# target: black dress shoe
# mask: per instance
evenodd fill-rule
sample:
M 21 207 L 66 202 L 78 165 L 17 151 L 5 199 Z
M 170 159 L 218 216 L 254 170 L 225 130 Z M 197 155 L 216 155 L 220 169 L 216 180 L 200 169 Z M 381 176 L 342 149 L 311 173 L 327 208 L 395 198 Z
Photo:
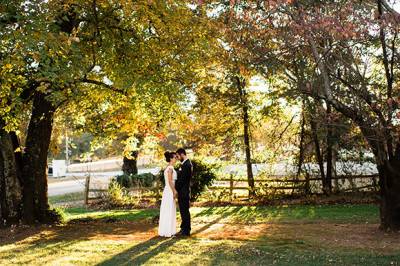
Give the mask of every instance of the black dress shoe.
M 189 237 L 190 235 L 190 233 L 185 232 L 181 231 L 177 233 L 176 236 L 179 237 Z

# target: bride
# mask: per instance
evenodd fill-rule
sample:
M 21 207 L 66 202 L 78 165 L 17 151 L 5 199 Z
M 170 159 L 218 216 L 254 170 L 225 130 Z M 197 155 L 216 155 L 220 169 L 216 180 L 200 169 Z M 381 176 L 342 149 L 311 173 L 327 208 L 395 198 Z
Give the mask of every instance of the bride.
M 173 152 L 168 152 L 168 151 L 164 153 L 165 158 L 168 163 L 168 165 L 165 170 L 164 173 L 165 186 L 163 192 L 160 210 L 160 215 L 158 233 L 161 236 L 166 237 L 170 237 L 176 234 L 176 210 L 175 197 L 177 196 L 177 192 L 175 188 L 175 181 L 177 178 L 177 173 L 173 166 L 176 161 L 176 154 Z

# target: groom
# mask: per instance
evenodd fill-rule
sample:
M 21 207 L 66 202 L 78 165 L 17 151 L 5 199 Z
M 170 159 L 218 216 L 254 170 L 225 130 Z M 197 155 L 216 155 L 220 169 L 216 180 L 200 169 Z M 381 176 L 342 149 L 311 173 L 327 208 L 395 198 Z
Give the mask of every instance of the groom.
M 190 220 L 190 214 L 189 210 L 190 204 L 190 182 L 192 177 L 193 171 L 193 167 L 191 162 L 188 158 L 184 149 L 181 148 L 176 151 L 177 157 L 182 163 L 180 168 L 177 174 L 177 180 L 175 186 L 178 193 L 178 203 L 182 222 L 181 223 L 181 230 L 177 235 L 186 236 L 190 236 L 191 227 Z

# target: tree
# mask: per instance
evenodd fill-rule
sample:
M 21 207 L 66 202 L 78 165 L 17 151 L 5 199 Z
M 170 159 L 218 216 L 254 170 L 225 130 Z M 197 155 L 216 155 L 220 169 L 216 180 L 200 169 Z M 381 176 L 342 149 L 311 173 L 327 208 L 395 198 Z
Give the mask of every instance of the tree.
M 284 69 L 288 64 L 295 65 L 305 64 L 314 69 L 312 75 L 306 78 L 303 83 L 299 83 L 298 92 L 324 102 L 353 121 L 362 133 L 374 155 L 380 177 L 381 217 L 381 225 L 383 229 L 396 230 L 400 229 L 400 141 L 398 135 L 397 117 L 398 107 L 398 92 L 394 86 L 398 81 L 399 66 L 396 60 L 399 28 L 399 14 L 384 0 L 356 2 L 352 1 L 331 1 L 327 3 L 310 1 L 279 1 L 258 3 L 253 1 L 246 6 L 245 15 L 239 18 L 251 33 L 249 36 L 259 36 L 253 40 L 242 40 L 241 44 L 247 47 L 253 54 L 260 69 L 265 69 L 272 62 L 281 62 Z M 266 50 L 266 47 L 276 46 L 275 50 Z M 304 58 L 300 60 L 299 53 L 294 51 L 300 51 Z M 314 86 L 314 80 L 318 80 L 320 85 Z M 282 70 L 290 72 L 290 67 Z M 369 15 L 375 13 L 375 18 Z
M 18 220 L 23 216 L 25 223 L 46 222 L 52 219 L 47 200 L 47 156 L 52 133 L 54 116 L 62 108 L 74 101 L 94 99 L 89 96 L 111 95 L 115 98 L 127 97 L 138 98 L 144 95 L 156 95 L 172 88 L 182 89 L 186 86 L 190 86 L 196 75 L 196 71 L 191 71 L 191 78 L 186 80 L 179 79 L 183 71 L 195 70 L 200 61 L 199 52 L 211 42 L 205 42 L 207 34 L 202 18 L 189 7 L 186 1 L 178 1 L 172 5 L 162 2 L 139 1 L 138 3 L 122 3 L 111 1 L 66 1 L 62 4 L 58 1 L 16 1 L 2 4 L 2 9 L 6 11 L 1 20 L 2 49 L 0 58 L 2 71 L 1 104 L 3 108 L 0 115 L 4 138 L 2 150 L 8 151 L 23 150 L 14 154 L 14 159 L 5 154 L 1 157 L 3 165 L 12 165 L 16 168 L 11 178 L 10 171 L 0 174 L 2 183 L 18 184 L 12 180 L 21 180 L 23 205 L 19 200 L 18 193 L 1 194 L 2 202 L 14 202 L 13 206 L 6 204 L 2 206 L 2 213 L 13 213 L 16 217 L 0 216 L 8 222 Z M 19 118 L 25 114 L 20 110 L 26 110 L 30 105 L 29 124 L 26 133 L 24 146 L 20 144 L 15 136 Z M 108 109 L 105 105 L 99 107 L 101 113 Z M 14 142 L 6 141 L 11 138 Z
M 234 71 L 220 67 L 218 74 L 218 81 L 208 83 L 203 87 L 198 87 L 196 91 L 196 102 L 191 111 L 188 112 L 192 115 L 193 130 L 188 132 L 193 142 L 192 146 L 199 150 L 203 149 L 207 149 L 204 154 L 227 159 L 233 156 L 233 152 L 239 147 L 245 154 L 245 158 L 246 164 L 250 196 L 254 196 L 255 190 L 254 179 L 252 167 L 251 147 L 250 142 L 251 136 L 250 131 L 251 123 L 250 118 L 251 100 L 248 91 L 248 80 L 241 74 L 239 70 Z M 219 148 L 223 151 L 216 152 Z
M 249 189 L 249 196 L 254 198 L 255 194 L 255 188 L 253 171 L 252 166 L 251 150 L 250 141 L 250 129 L 249 108 L 248 97 L 246 89 L 246 79 L 238 75 L 234 76 L 235 81 L 235 85 L 238 91 L 239 99 L 238 103 L 241 109 L 241 114 L 243 125 L 243 138 L 246 161 L 247 174 Z

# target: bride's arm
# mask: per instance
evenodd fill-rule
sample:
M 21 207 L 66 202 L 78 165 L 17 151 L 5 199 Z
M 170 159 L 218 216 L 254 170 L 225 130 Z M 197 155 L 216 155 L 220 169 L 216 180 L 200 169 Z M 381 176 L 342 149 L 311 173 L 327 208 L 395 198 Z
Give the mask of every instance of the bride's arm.
M 173 191 L 174 197 L 177 195 L 177 192 L 174 185 L 173 180 L 173 169 L 169 169 L 168 172 L 168 183 L 172 191 Z

